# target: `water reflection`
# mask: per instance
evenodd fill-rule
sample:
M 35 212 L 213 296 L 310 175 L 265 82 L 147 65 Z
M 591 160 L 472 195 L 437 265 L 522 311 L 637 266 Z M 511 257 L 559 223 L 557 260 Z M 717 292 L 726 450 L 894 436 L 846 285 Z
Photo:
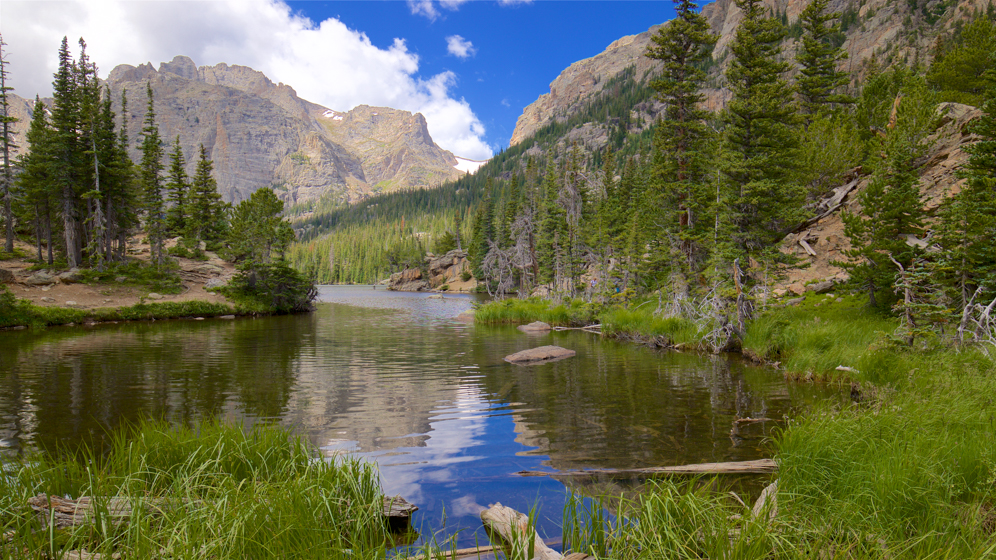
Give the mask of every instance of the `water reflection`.
M 776 423 L 751 424 L 731 435 L 733 419 L 747 416 L 779 419 L 825 393 L 814 387 L 789 385 L 777 373 L 749 367 L 728 358 L 664 353 L 575 331 L 528 337 L 509 327 L 491 328 L 462 324 L 452 319 L 473 304 L 472 296 L 391 293 L 364 287 L 325 287 L 316 314 L 262 319 L 175 321 L 0 333 L 0 452 L 102 440 L 108 428 L 143 417 L 160 417 L 185 424 L 217 415 L 243 422 L 278 421 L 305 433 L 329 456 L 347 450 L 378 463 L 386 492 L 403 495 L 421 508 L 416 520 L 429 535 L 446 522 L 448 532 L 460 530 L 460 546 L 482 540 L 477 512 L 496 500 L 521 510 L 541 506 L 541 530 L 556 536 L 565 488 L 557 479 L 515 477 L 514 471 L 639 467 L 766 457 L 765 438 Z M 505 355 L 549 343 L 578 351 L 574 359 L 530 367 L 515 366 L 502 361 Z M 587 488 L 619 487 L 606 481 Z

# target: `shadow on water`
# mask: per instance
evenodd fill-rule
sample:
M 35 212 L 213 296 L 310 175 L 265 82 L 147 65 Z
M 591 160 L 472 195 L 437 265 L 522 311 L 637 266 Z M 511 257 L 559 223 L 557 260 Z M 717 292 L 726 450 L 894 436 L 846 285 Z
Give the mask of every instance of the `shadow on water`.
M 770 457 L 768 439 L 784 418 L 831 393 L 816 386 L 788 384 L 779 373 L 749 366 L 735 359 L 655 351 L 575 331 L 526 336 L 513 328 L 466 325 L 452 319 L 476 301 L 471 295 L 402 294 L 363 287 L 321 287 L 318 311 L 308 315 L 255 319 L 155 322 L 3 333 L 0 348 L 0 439 L 9 454 L 23 448 L 102 444 L 108 430 L 125 422 L 153 416 L 188 425 L 216 415 L 244 423 L 281 422 L 308 436 L 327 457 L 350 451 L 378 464 L 385 493 L 402 495 L 420 507 L 413 522 L 425 538 L 443 540 L 456 533 L 459 547 L 487 542 L 478 517 L 481 509 L 497 501 L 524 512 L 538 507 L 540 534 L 557 538 L 566 495 L 565 483 L 551 477 L 520 477 L 515 471 L 643 467 Z M 504 363 L 507 354 L 550 343 L 578 351 L 573 359 L 529 367 Z M 581 495 L 638 493 L 643 482 L 636 479 L 570 481 L 568 488 Z M 748 416 L 774 419 L 731 432 L 734 419 Z

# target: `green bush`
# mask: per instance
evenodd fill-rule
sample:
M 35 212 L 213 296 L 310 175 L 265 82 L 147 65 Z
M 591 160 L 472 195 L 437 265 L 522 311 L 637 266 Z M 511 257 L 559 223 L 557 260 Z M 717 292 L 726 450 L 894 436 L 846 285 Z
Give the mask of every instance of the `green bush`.
M 264 308 L 271 313 L 283 314 L 309 311 L 313 309 L 313 301 L 317 296 L 317 290 L 313 282 L 282 260 L 271 264 L 247 263 L 221 292 L 235 301 L 252 309 Z

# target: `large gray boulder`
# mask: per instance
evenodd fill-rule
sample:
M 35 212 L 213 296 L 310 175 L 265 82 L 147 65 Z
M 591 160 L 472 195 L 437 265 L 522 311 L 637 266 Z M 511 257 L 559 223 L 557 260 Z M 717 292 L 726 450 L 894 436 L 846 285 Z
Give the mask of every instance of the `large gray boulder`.
M 533 365 L 560 360 L 572 357 L 576 355 L 575 351 L 556 346 L 551 345 L 539 347 L 518 352 L 505 357 L 505 361 L 519 365 Z
M 59 281 L 57 277 L 45 271 L 38 271 L 24 280 L 23 284 L 41 286 L 54 284 Z

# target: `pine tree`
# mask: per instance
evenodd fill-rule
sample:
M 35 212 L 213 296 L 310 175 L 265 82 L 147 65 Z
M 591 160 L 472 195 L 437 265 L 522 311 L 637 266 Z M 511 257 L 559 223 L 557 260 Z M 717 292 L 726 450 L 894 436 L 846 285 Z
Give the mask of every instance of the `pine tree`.
M 791 89 L 783 77 L 788 68 L 788 63 L 778 61 L 784 30 L 778 19 L 763 16 L 767 9 L 761 0 L 737 0 L 737 5 L 743 12 L 743 18 L 729 47 L 733 56 L 726 74 L 732 95 L 724 116 L 724 160 L 721 165 L 724 183 L 725 258 L 773 256 L 772 248 L 786 226 L 800 220 L 803 215 L 804 189 L 792 182 L 796 109 L 791 100 Z
M 14 194 L 14 186 L 11 156 L 12 152 L 18 147 L 14 142 L 12 125 L 19 120 L 9 115 L 9 109 L 8 92 L 14 89 L 6 85 L 8 75 L 4 49 L 5 45 L 0 34 L 0 140 L 3 152 L 2 170 L 0 170 L 0 200 L 3 206 L 3 219 L 5 226 L 5 239 L 4 250 L 10 254 L 13 250 L 14 228 L 13 202 Z
M 800 49 L 796 57 L 800 67 L 800 74 L 796 80 L 803 112 L 809 115 L 815 115 L 828 110 L 836 105 L 854 103 L 854 98 L 834 92 L 848 83 L 848 74 L 837 70 L 837 63 L 849 56 L 842 47 L 833 45 L 833 38 L 840 33 L 840 12 L 828 12 L 830 0 L 811 0 L 799 17 L 803 32 Z M 834 20 L 839 20 L 834 24 L 829 23 Z
M 51 188 L 52 180 L 57 164 L 53 151 L 55 147 L 52 139 L 54 132 L 48 120 L 45 105 L 36 97 L 31 120 L 27 135 L 30 150 L 22 157 L 19 165 L 22 171 L 18 178 L 18 183 L 24 197 L 24 204 L 32 209 L 34 218 L 37 255 L 39 261 L 44 261 L 51 265 L 54 261 L 53 248 L 53 214 L 58 198 L 58 193 Z M 47 248 L 47 259 L 42 254 L 42 241 L 44 237 Z
M 659 100 L 666 105 L 663 116 L 654 133 L 654 143 L 656 168 L 654 182 L 660 202 L 657 208 L 666 247 L 673 239 L 683 257 L 683 268 L 686 274 L 693 268 L 696 257 L 701 251 L 698 211 L 709 203 L 709 195 L 706 174 L 711 163 L 705 158 L 712 133 L 705 121 L 709 114 L 698 106 L 704 98 L 700 91 L 707 74 L 702 68 L 711 55 L 717 37 L 711 34 L 709 25 L 693 0 L 675 0 L 677 16 L 654 35 L 646 54 L 650 58 L 663 61 L 662 74 L 651 83 Z
M 190 187 L 190 192 L 187 204 L 185 237 L 189 237 L 192 242 L 197 243 L 204 241 L 215 244 L 225 236 L 227 227 L 226 218 L 226 206 L 217 190 L 217 183 L 213 176 L 213 163 L 208 157 L 206 148 L 201 144 L 197 166 Z
M 81 113 L 80 96 L 77 85 L 75 65 L 69 52 L 68 41 L 64 36 L 59 52 L 59 67 L 53 83 L 53 92 L 54 102 L 52 112 L 53 133 L 51 139 L 53 146 L 52 153 L 57 162 L 53 169 L 51 177 L 53 186 L 60 191 L 61 199 L 60 203 L 63 221 L 63 231 L 67 263 L 70 268 L 82 265 L 82 243 L 80 232 L 79 190 L 84 183 L 81 171 L 84 165 L 82 161 L 84 150 L 80 145 L 80 139 L 78 132 L 81 128 L 80 117 Z
M 983 288 L 982 300 L 989 300 L 996 295 L 996 246 L 993 242 L 996 237 L 996 70 L 990 75 L 992 81 L 982 106 L 983 116 L 971 124 L 971 131 L 981 137 L 979 141 L 964 147 L 971 157 L 960 173 L 967 180 L 961 191 L 946 201 L 940 209 L 939 242 L 943 250 L 943 259 L 954 276 L 954 283 L 959 292 L 961 307 L 965 305 L 976 289 Z
M 185 168 L 185 160 L 180 142 L 179 135 L 177 135 L 170 156 L 170 165 L 167 178 L 167 182 L 165 186 L 168 200 L 170 205 L 166 212 L 166 227 L 167 235 L 178 235 L 186 229 L 187 223 L 187 215 L 188 199 L 191 188 Z
M 888 133 L 883 146 L 885 160 L 876 170 L 868 187 L 860 195 L 861 214 L 844 213 L 845 234 L 850 238 L 852 249 L 845 252 L 851 261 L 843 264 L 849 273 L 852 285 L 868 292 L 870 305 L 889 308 L 895 300 L 895 294 L 891 291 L 901 270 L 892 261 L 898 262 L 902 268 L 909 269 L 918 255 L 918 248 L 906 242 L 909 236 L 923 237 L 924 233 L 924 215 L 915 162 L 930 148 L 926 137 L 933 131 L 936 118 L 934 113 L 935 95 L 929 90 L 921 77 L 914 77 L 905 86 L 896 117 L 896 126 Z
M 992 53 L 996 51 L 996 22 L 987 17 L 978 17 L 962 29 L 960 33 L 947 49 L 942 49 L 936 56 L 927 73 L 928 83 L 941 91 L 942 100 L 977 105 L 984 100 L 987 86 L 986 72 L 993 70 L 995 62 L 992 58 Z
M 542 187 L 541 209 L 539 219 L 539 231 L 537 243 L 537 258 L 539 269 L 539 282 L 547 283 L 555 280 L 557 270 L 562 270 L 564 251 L 564 245 L 567 240 L 567 224 L 566 213 L 560 202 L 558 185 L 559 181 L 553 156 L 548 159 L 547 170 L 543 180 Z
M 147 86 L 148 105 L 142 132 L 142 143 L 140 148 L 142 155 L 139 174 L 145 213 L 145 227 L 149 243 L 152 262 L 160 269 L 166 264 L 163 243 L 166 231 L 166 220 L 163 200 L 161 175 L 163 168 L 162 160 L 164 152 L 155 117 L 153 94 L 150 82 Z

